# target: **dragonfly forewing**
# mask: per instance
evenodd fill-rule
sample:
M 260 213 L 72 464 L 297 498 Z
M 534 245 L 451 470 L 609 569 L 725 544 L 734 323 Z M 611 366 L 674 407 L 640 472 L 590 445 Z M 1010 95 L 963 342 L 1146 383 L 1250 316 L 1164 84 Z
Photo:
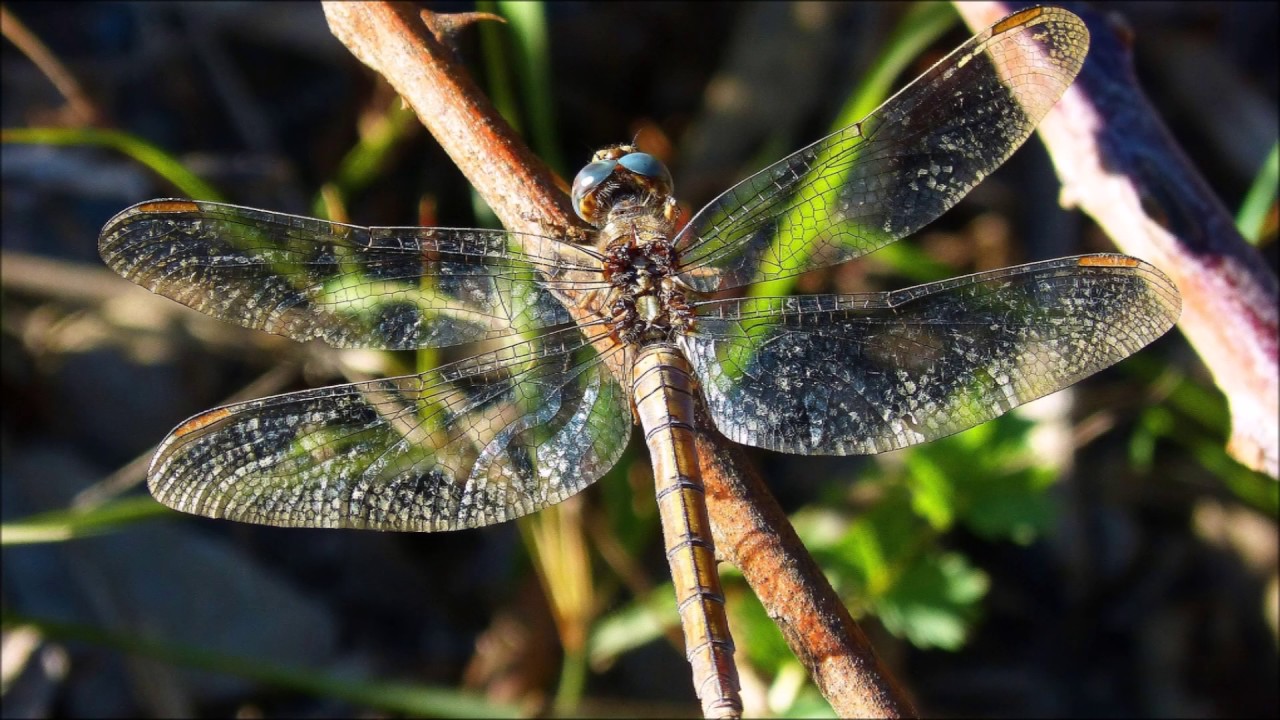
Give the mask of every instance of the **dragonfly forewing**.
M 583 248 L 543 237 L 497 230 L 411 227 L 362 227 L 218 203 L 178 200 L 156 200 L 132 206 L 108 222 L 100 237 L 100 254 L 110 267 L 141 286 L 217 318 L 301 341 L 317 339 L 339 348 L 413 349 L 508 337 L 516 332 L 566 324 L 572 319 L 554 294 L 560 289 L 586 290 L 603 286 L 597 261 Z
M 1088 50 L 1088 31 L 1078 17 L 1058 8 L 1033 8 L 1015 14 L 970 39 L 861 121 L 798 151 L 737 184 L 697 213 L 679 235 L 684 282 L 705 293 L 792 275 L 854 259 L 911 234 L 949 209 L 1018 148 L 1074 79 Z
M 936 439 L 990 420 L 1019 405 L 1068 386 L 1132 354 L 1168 331 L 1180 313 L 1180 297 L 1170 279 L 1149 264 L 1123 255 L 1092 255 L 1048 261 L 976 274 L 888 293 L 726 300 L 699 304 L 697 328 L 680 341 L 696 373 L 718 430 L 736 442 L 783 452 L 837 455 L 878 453 Z
M 163 504 L 194 514 L 279 526 L 348 527 L 406 531 L 433 531 L 477 527 L 512 519 L 564 500 L 597 479 L 615 463 L 630 438 L 630 416 L 627 397 L 581 330 L 571 327 L 419 374 L 297 392 L 222 407 L 198 415 L 178 427 L 160 446 L 149 472 L 150 491 Z

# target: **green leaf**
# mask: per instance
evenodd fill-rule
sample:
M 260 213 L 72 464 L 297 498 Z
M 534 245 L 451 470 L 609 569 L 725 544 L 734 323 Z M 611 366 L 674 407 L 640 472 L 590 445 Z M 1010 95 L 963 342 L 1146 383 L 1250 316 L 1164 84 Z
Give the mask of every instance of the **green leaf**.
M 854 521 L 846 535 L 835 548 L 834 557 L 842 560 L 840 566 L 852 572 L 854 581 L 860 585 L 860 594 L 865 598 L 874 599 L 888 592 L 896 582 L 903 566 L 920 545 L 921 541 L 931 538 L 928 526 L 912 511 L 910 494 L 903 487 L 892 487 L 883 498 Z
M 965 557 L 956 553 L 924 555 L 907 569 L 889 592 L 875 600 L 875 612 L 888 629 L 907 638 L 919 648 L 937 647 L 950 650 L 958 649 L 965 641 L 969 628 L 978 615 L 978 603 L 990 586 L 986 574 L 972 566 Z
M 1049 468 L 1028 468 L 1020 471 L 988 478 L 965 487 L 968 498 L 959 520 L 977 535 L 992 541 L 1009 539 L 1023 546 L 1052 529 L 1055 517 L 1053 501 L 1046 491 L 1057 475 Z
M 941 532 L 948 530 L 953 524 L 955 515 L 956 489 L 951 480 L 946 468 L 933 461 L 929 454 L 921 452 L 909 454 L 907 458 L 908 478 L 907 483 L 911 491 L 912 509 L 927 521 L 934 530 Z
M 907 465 L 913 475 L 912 489 L 919 483 L 913 477 L 925 469 L 950 479 L 949 491 L 955 521 L 988 540 L 1011 540 L 1024 545 L 1052 527 L 1054 516 L 1053 505 L 1047 493 L 1060 469 L 1041 462 L 1030 446 L 1030 436 L 1036 424 L 1015 414 L 1008 414 L 964 432 L 919 448 L 909 459 Z
M 676 607 L 674 587 L 668 583 L 655 589 L 645 598 L 635 600 L 626 606 L 603 617 L 594 624 L 587 642 L 589 660 L 592 667 L 598 668 L 609 664 L 621 654 L 657 639 L 670 627 L 674 627 L 679 617 Z
M 780 717 L 789 718 L 837 718 L 829 702 L 822 696 L 814 686 L 807 684 L 799 690 L 795 698 L 785 709 L 778 711 Z

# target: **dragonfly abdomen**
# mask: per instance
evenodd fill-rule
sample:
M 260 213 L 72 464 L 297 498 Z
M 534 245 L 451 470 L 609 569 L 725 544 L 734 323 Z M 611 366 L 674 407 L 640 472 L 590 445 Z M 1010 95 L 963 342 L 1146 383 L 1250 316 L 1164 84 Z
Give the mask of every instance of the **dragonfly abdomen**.
M 641 347 L 633 371 L 632 392 L 652 461 L 665 546 L 683 625 L 687 658 L 693 669 L 695 687 L 706 718 L 737 718 L 742 711 L 736 668 L 733 662 L 734 647 L 725 614 L 724 597 L 718 577 L 704 489 L 694 447 L 694 393 L 689 363 L 672 344 L 659 343 Z

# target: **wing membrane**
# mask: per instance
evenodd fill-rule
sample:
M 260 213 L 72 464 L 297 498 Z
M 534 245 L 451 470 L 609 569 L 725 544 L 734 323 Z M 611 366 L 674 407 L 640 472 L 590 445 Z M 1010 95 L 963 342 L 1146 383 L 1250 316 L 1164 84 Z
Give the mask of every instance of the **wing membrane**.
M 99 237 L 100 254 L 108 265 L 130 281 L 219 319 L 303 341 L 319 339 L 339 348 L 413 349 L 504 337 L 523 331 L 571 322 L 568 314 L 552 293 L 560 288 L 600 285 L 599 264 L 580 248 L 548 238 L 496 230 L 405 227 L 367 228 L 217 203 L 159 199 L 133 206 L 109 221 Z
M 856 258 L 912 233 L 950 208 L 1018 148 L 1074 79 L 1087 51 L 1089 33 L 1074 14 L 1055 8 L 1034 8 L 1014 14 L 969 40 L 865 118 L 793 154 L 739 183 L 697 213 L 679 236 L 684 281 L 699 291 L 711 292 L 752 282 L 785 277 Z
M 631 419 L 627 397 L 578 328 L 569 328 L 420 374 L 309 390 L 226 406 L 197 415 L 171 433 L 158 450 L 149 473 L 150 490 L 159 501 L 180 511 L 278 526 L 347 527 L 402 531 L 433 531 L 477 527 L 518 517 L 563 500 L 597 479 L 615 463 L 629 439 Z
M 888 293 L 727 300 L 700 304 L 695 330 L 681 340 L 703 387 L 717 429 L 736 442 L 784 452 L 839 455 L 877 453 L 939 438 L 987 421 L 1023 403 L 1057 391 L 1132 354 L 1167 331 L 1180 315 L 1180 299 L 1171 281 L 1151 265 L 1122 255 L 1095 255 L 1060 259 L 978 274 Z

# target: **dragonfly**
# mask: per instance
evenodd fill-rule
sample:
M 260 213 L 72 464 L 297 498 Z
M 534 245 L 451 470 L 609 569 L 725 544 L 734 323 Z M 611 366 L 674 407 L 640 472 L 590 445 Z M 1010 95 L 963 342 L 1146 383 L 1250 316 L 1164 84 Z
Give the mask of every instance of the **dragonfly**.
M 1088 49 L 1087 28 L 1069 11 L 1041 6 L 1014 13 L 964 43 L 862 120 L 821 139 L 732 186 L 681 225 L 671 175 L 657 158 L 625 143 L 599 150 L 570 184 L 572 205 L 596 231 L 588 241 L 495 229 L 357 226 L 211 202 L 161 198 L 130 207 L 108 221 L 100 236 L 100 254 L 109 267 L 143 287 L 225 321 L 302 341 L 319 340 L 336 347 L 404 350 L 461 345 L 476 352 L 425 372 L 284 394 L 214 408 L 182 422 L 160 443 L 147 477 L 157 500 L 185 513 L 279 526 L 446 532 L 504 522 L 561 502 L 590 485 L 615 464 L 639 424 L 652 461 L 658 507 L 696 692 L 706 717 L 738 717 L 743 710 L 694 441 L 696 405 L 703 404 L 715 430 L 743 445 L 790 453 L 832 455 L 881 453 L 953 434 L 1070 385 L 1136 352 L 1166 332 L 1181 313 L 1178 290 L 1161 271 L 1141 259 L 1115 254 L 1094 254 L 1037 262 L 887 292 L 759 298 L 743 296 L 738 288 L 852 260 L 911 234 L 949 209 L 1020 146 L 1075 78 Z

